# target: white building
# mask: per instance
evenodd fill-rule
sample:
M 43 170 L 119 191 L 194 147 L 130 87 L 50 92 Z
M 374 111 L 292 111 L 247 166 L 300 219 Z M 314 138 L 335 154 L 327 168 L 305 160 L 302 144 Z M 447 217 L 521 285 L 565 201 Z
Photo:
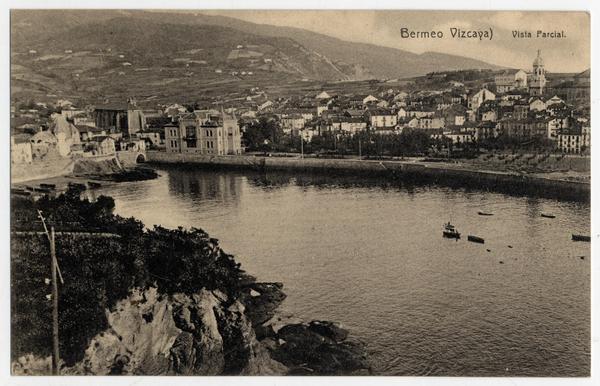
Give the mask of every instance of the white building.
M 589 152 L 590 144 L 590 127 L 583 127 L 579 130 L 567 130 L 559 134 L 558 135 L 558 141 L 557 145 L 558 149 L 564 153 L 571 154 L 580 154 L 584 152 Z
M 479 91 L 471 96 L 468 100 L 468 105 L 469 109 L 476 110 L 486 101 L 491 100 L 496 100 L 496 95 L 487 89 L 484 88 Z
M 525 88 L 527 85 L 527 73 L 523 70 L 519 69 L 517 70 L 509 70 L 495 76 L 495 83 L 497 92 L 504 93 L 517 89 Z

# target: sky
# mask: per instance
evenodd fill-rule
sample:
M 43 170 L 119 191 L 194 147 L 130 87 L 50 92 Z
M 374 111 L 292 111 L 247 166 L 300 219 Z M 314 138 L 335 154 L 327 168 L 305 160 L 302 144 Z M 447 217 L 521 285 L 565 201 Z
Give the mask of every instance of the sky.
M 226 11 L 204 11 L 205 14 L 228 16 L 256 23 L 301 28 L 349 41 L 368 43 L 407 50 L 416 53 L 431 51 L 470 57 L 506 67 L 530 69 L 539 48 L 547 70 L 551 72 L 578 72 L 590 68 L 590 23 L 589 14 L 584 12 L 545 12 L 483 11 L 479 12 L 457 11 L 339 11 L 256 10 L 248 11 L 228 10 Z M 493 30 L 492 40 L 467 39 L 454 39 L 449 36 L 451 27 L 467 30 Z M 445 37 L 440 39 L 416 38 L 402 38 L 401 33 L 402 28 L 417 31 L 441 30 Z M 536 38 L 536 30 L 551 31 L 564 31 L 565 38 Z M 512 34 L 514 30 L 531 31 L 533 38 L 527 39 L 515 39 Z

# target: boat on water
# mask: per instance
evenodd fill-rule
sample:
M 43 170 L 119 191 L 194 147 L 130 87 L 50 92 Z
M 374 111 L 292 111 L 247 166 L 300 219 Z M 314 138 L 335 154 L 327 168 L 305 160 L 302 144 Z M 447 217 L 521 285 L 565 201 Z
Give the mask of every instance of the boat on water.
M 101 183 L 91 181 L 87 181 L 89 182 L 87 183 L 89 187 L 93 189 L 100 188 L 102 186 Z
M 541 217 L 548 218 L 554 218 L 557 216 L 550 214 L 543 213 L 542 212 Z
M 443 237 L 449 238 L 460 239 L 460 234 L 453 225 L 449 222 L 444 225 L 443 233 Z
M 485 242 L 483 238 L 476 236 L 472 235 L 468 235 L 468 241 L 484 244 Z
M 492 216 L 495 214 L 488 212 L 478 211 L 478 215 L 483 216 Z
M 581 241 L 590 242 L 591 240 L 591 236 L 582 235 L 572 234 L 572 241 Z
M 11 192 L 12 195 L 26 196 L 30 196 L 31 194 L 31 192 L 21 188 L 11 188 L 10 192 Z
M 68 186 L 70 189 L 74 189 L 83 191 L 87 189 L 86 185 L 81 183 L 70 182 L 69 181 Z

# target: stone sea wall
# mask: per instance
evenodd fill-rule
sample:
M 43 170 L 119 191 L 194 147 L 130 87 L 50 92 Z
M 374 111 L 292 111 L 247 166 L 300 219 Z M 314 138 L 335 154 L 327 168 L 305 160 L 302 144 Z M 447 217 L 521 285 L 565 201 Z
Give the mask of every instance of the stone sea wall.
M 11 183 L 19 183 L 33 180 L 49 178 L 70 174 L 73 171 L 74 161 L 68 158 L 59 158 L 51 160 L 46 160 L 29 164 L 15 164 L 11 165 Z
M 513 173 L 450 167 L 442 164 L 419 162 L 376 160 L 337 159 L 275 157 L 229 156 L 215 156 L 192 154 L 181 154 L 152 151 L 147 151 L 148 162 L 160 164 L 192 166 L 196 167 L 242 169 L 261 171 L 291 170 L 300 172 L 359 175 L 396 178 L 419 183 L 431 183 L 450 186 L 489 190 L 510 194 L 537 195 L 544 197 L 583 201 L 589 200 L 590 190 L 590 183 Z

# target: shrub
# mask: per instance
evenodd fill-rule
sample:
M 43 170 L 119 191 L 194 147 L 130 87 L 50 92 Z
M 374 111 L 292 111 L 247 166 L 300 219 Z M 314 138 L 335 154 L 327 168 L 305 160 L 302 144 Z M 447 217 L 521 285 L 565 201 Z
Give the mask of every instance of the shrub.
M 200 229 L 169 229 L 158 227 L 146 231 L 141 222 L 133 218 L 124 218 L 113 214 L 114 202 L 112 198 L 101 196 L 94 202 L 80 199 L 78 191 L 70 190 L 54 199 L 45 198 L 35 202 L 25 199 L 13 199 L 11 207 L 12 231 L 43 231 L 37 211 L 42 211 L 49 226 L 54 226 L 57 232 L 74 232 L 109 233 L 111 236 L 62 234 L 56 236 L 56 254 L 65 282 L 59 285 L 59 329 L 61 358 L 69 365 L 82 359 L 85 350 L 94 335 L 107 328 L 105 310 L 110 309 L 135 287 L 157 286 L 160 293 L 168 295 L 178 292 L 190 294 L 203 288 L 220 290 L 234 298 L 238 296 L 238 283 L 243 272 L 232 256 L 221 250 L 217 241 Z M 43 280 L 50 277 L 49 242 L 45 234 L 13 234 L 11 241 L 11 299 L 12 359 L 27 353 L 46 356 L 51 352 L 51 303 L 46 297 L 50 290 Z

